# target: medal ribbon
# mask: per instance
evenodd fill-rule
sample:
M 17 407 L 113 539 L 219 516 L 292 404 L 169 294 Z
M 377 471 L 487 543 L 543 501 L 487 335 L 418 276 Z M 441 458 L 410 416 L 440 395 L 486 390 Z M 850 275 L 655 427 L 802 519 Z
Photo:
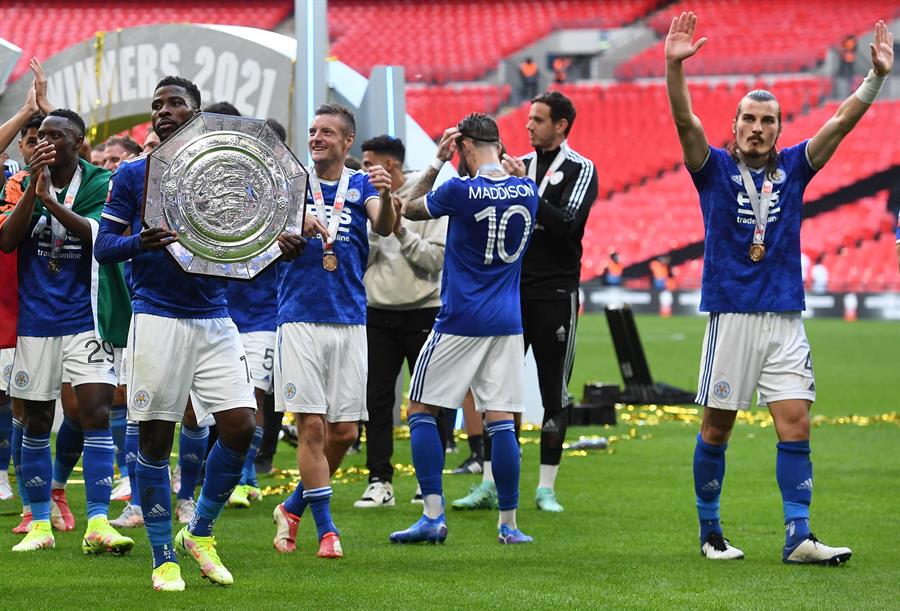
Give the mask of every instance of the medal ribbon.
M 56 217 L 51 215 L 51 232 L 52 236 L 51 241 L 52 245 L 51 258 L 58 258 L 64 244 L 67 234 L 67 230 L 63 225 Z M 62 204 L 67 209 L 71 210 L 80 187 L 82 179 L 82 169 L 79 163 L 68 187 L 67 193 Z
M 542 196 L 549 182 L 552 175 L 557 171 L 564 161 L 569 151 L 567 141 L 563 141 L 561 145 L 558 153 L 547 170 L 540 183 L 537 195 Z M 530 179 L 536 183 L 537 159 L 536 155 L 532 163 L 529 165 L 527 175 Z
M 758 192 L 749 170 L 747 166 L 742 161 L 737 164 L 742 177 L 742 180 L 753 210 L 756 221 L 753 237 L 753 244 L 764 244 L 767 220 L 772 195 L 773 187 L 772 181 L 764 180 L 762 193 Z
M 349 186 L 350 172 L 349 168 L 344 167 L 340 179 L 334 201 L 330 220 L 326 216 L 324 197 L 320 183 L 314 168 L 309 172 L 309 181 L 317 216 L 321 223 L 327 227 L 328 235 L 327 240 L 322 237 L 325 254 L 333 252 L 333 247 L 339 227 L 341 212 L 345 202 Z

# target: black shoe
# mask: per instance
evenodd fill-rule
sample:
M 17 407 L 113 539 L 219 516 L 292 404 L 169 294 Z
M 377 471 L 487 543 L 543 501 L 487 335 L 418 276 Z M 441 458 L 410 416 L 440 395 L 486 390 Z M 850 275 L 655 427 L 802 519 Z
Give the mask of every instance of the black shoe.
M 451 472 L 453 474 L 479 474 L 483 473 L 483 460 L 475 455 L 468 456 L 459 467 Z

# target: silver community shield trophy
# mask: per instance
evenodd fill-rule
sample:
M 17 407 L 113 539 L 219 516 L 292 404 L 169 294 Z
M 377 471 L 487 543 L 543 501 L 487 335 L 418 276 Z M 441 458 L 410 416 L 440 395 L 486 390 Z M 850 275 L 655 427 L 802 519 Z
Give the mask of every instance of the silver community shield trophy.
M 143 221 L 145 226 L 167 228 L 178 233 L 178 241 L 166 247 L 182 269 L 189 273 L 233 279 L 252 279 L 282 255 L 276 238 L 283 232 L 302 234 L 308 172 L 264 120 L 200 112 L 148 156 Z

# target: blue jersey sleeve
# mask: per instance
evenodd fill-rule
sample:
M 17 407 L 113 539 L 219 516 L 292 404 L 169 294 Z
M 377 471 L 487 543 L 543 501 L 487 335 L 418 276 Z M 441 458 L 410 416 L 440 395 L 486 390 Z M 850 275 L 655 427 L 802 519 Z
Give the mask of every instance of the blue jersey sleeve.
M 460 182 L 458 178 L 451 178 L 435 190 L 426 195 L 425 206 L 432 218 L 438 218 L 444 216 L 452 216 L 458 212 L 458 198 L 454 197 L 455 185 Z
M 727 151 L 710 146 L 707 158 L 701 168 L 695 171 L 688 168 L 692 180 L 698 192 L 702 191 L 711 183 L 722 160 L 722 155 L 727 155 Z
M 361 199 L 362 202 L 365 202 L 373 198 L 380 198 L 380 194 L 376 188 L 372 185 L 367 176 L 364 181 L 363 191 Z
M 121 235 L 130 227 L 139 226 L 140 207 L 141 203 L 133 187 L 135 179 L 143 180 L 143 176 L 138 175 L 130 164 L 123 163 L 111 179 L 109 195 L 101 216 L 100 225 L 96 242 L 94 246 L 94 255 L 98 262 L 102 264 L 126 261 L 140 253 L 140 238 L 138 234 L 127 236 Z
M 804 187 L 808 184 L 817 171 L 811 164 L 808 155 L 808 148 L 809 140 L 806 140 L 796 145 L 785 149 L 781 152 L 782 162 L 788 173 L 797 175 Z

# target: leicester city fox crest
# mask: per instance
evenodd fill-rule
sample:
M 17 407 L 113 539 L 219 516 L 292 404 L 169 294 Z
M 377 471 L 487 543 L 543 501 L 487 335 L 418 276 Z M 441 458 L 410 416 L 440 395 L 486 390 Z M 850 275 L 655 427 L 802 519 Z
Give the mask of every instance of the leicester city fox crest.
M 713 387 L 713 391 L 716 398 L 723 400 L 727 399 L 731 396 L 732 392 L 732 388 L 729 382 L 722 380 L 716 382 Z

